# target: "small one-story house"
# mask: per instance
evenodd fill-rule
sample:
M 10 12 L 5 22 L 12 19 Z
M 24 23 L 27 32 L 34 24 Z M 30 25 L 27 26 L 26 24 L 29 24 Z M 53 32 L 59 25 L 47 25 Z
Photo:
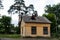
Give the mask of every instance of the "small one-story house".
M 21 24 L 21 36 L 26 37 L 26 36 L 35 37 L 39 36 L 44 37 L 50 37 L 50 23 L 51 23 L 47 18 L 39 16 L 35 17 L 36 16 L 23 16 L 23 18 Z

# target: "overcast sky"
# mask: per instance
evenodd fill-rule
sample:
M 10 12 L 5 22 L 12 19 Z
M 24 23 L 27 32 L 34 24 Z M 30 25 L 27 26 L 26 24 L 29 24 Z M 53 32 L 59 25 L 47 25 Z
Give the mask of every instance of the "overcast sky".
M 55 4 L 60 3 L 60 0 L 23 0 L 25 1 L 25 5 L 28 6 L 31 4 L 33 4 L 36 11 L 37 10 L 38 11 L 38 15 L 43 16 L 41 15 L 45 12 L 44 11 L 45 6 L 51 4 L 51 5 Z M 1 8 L 0 10 L 0 14 L 3 15 L 8 15 L 8 12 L 7 11 L 12 4 L 14 4 L 14 0 L 3 0 L 3 2 L 2 2 L 4 6 L 4 7 L 3 11 Z M 12 17 L 11 15 L 12 19 L 12 24 L 13 22 L 16 26 L 18 22 L 18 15 L 16 14 L 15 13 Z

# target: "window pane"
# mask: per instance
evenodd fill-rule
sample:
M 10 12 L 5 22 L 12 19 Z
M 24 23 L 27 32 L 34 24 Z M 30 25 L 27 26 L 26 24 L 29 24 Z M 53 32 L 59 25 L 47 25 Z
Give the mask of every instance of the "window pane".
M 34 26 L 32 26 L 31 30 L 31 34 L 36 34 L 36 27 Z
M 43 27 L 43 34 L 48 34 L 48 27 Z

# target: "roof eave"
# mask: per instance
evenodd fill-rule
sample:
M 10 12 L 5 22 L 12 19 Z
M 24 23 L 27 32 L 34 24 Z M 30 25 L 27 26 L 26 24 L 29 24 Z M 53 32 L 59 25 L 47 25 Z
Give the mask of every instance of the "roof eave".
M 24 22 L 27 23 L 37 23 L 46 24 L 50 24 L 52 23 L 44 22 Z

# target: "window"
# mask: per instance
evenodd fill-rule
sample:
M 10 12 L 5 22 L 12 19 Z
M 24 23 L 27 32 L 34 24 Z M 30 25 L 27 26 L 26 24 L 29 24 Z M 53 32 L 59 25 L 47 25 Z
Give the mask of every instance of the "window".
M 36 26 L 32 26 L 31 29 L 31 34 L 36 34 Z
M 43 27 L 43 34 L 48 34 L 48 27 Z

